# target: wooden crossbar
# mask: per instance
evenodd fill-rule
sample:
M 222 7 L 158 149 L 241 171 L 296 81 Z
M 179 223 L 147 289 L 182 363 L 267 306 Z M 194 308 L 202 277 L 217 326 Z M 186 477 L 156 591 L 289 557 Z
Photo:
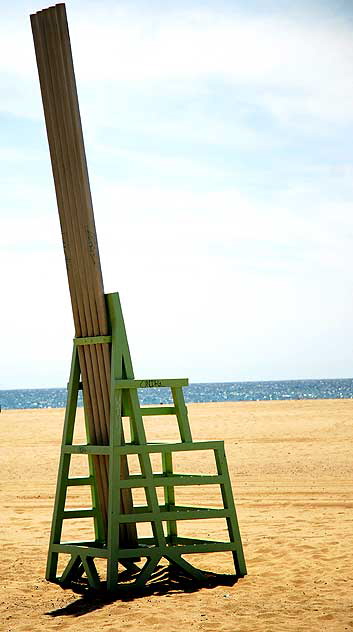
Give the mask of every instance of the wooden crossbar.
M 145 389 L 167 387 L 181 387 L 188 386 L 188 378 L 178 379 L 144 379 L 140 380 L 136 379 L 132 380 L 126 379 L 117 379 L 113 380 L 113 384 L 114 388 L 126 390 L 135 389 Z

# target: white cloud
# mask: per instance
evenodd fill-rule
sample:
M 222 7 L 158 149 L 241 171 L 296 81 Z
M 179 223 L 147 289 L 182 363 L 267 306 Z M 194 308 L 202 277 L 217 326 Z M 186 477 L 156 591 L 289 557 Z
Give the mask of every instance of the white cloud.
M 248 83 L 302 85 L 310 86 L 313 79 L 327 82 L 327 76 L 345 77 L 345 72 L 351 65 L 353 56 L 350 29 L 343 23 L 314 23 L 312 19 L 302 19 L 295 23 L 282 16 L 274 15 L 268 18 L 243 15 L 235 11 L 227 15 L 218 10 L 202 9 L 198 11 L 182 9 L 171 14 L 143 14 L 138 16 L 127 9 L 115 11 L 108 21 L 104 12 L 94 15 L 88 13 L 84 16 L 72 13 L 73 45 L 77 53 L 80 75 L 89 80 L 122 79 L 142 80 L 188 77 L 222 77 Z M 87 41 L 98 42 L 102 45 L 87 47 Z
M 261 246 L 273 251 L 276 257 L 278 248 L 300 247 L 310 259 L 317 246 L 338 252 L 350 237 L 349 230 L 351 225 L 352 203 L 318 202 L 310 210 L 310 214 L 300 211 L 296 206 L 295 195 L 290 201 L 290 206 L 271 204 L 252 199 L 237 190 L 196 192 L 178 189 L 116 185 L 100 179 L 95 190 L 98 226 L 103 239 L 107 240 L 105 250 L 112 253 L 115 236 L 110 227 L 118 224 L 122 232 L 127 234 L 133 232 L 135 242 L 143 243 L 147 234 L 150 243 L 155 246 L 159 243 L 163 252 L 164 244 L 162 237 L 171 232 L 175 238 L 174 244 L 167 243 L 166 250 L 177 249 L 179 239 L 183 246 L 198 251 L 206 244 L 206 249 L 211 244 L 220 246 L 226 253 L 236 257 L 238 248 L 248 248 L 252 254 Z M 124 244 L 129 248 L 129 239 Z
M 352 29 L 342 21 L 315 21 L 309 17 L 295 22 L 277 14 L 268 18 L 237 14 L 223 15 L 221 11 L 205 10 L 197 12 L 184 10 L 173 15 L 143 16 L 139 19 L 128 11 L 118 12 L 110 22 L 97 16 L 97 21 L 93 24 L 90 17 L 73 23 L 75 60 L 81 85 L 109 81 L 112 87 L 103 89 L 106 97 L 106 114 L 109 120 L 110 103 L 120 99 L 119 82 L 124 81 L 124 89 L 129 91 L 128 82 L 143 82 L 146 95 L 151 89 L 163 99 L 176 83 L 180 94 L 192 99 L 196 81 L 201 92 L 199 98 L 203 98 L 202 83 L 212 80 L 223 81 L 227 90 L 237 90 L 240 95 L 250 90 L 252 104 L 266 108 L 280 124 L 293 123 L 305 127 L 315 124 L 315 119 L 344 122 L 352 120 L 353 85 L 351 80 L 353 69 Z M 87 32 L 89 40 L 102 42 L 100 46 L 87 48 Z
M 253 101 L 264 105 L 281 121 L 287 121 L 297 115 L 306 115 L 331 120 L 338 116 L 351 120 L 353 53 L 352 30 L 349 24 L 337 19 L 318 19 L 304 12 L 295 21 L 278 13 L 268 17 L 243 14 L 234 10 L 201 8 L 191 2 L 189 10 L 182 7 L 173 11 L 137 11 L 127 4 L 109 5 L 109 11 L 104 9 L 104 3 L 91 3 L 84 12 L 81 3 L 71 3 L 68 10 L 76 70 L 80 87 L 95 85 L 94 91 L 99 90 L 98 83 L 110 82 L 110 100 L 118 97 L 123 81 L 125 90 L 129 91 L 129 83 L 145 83 L 144 90 L 168 93 L 176 82 L 179 94 L 195 91 L 194 81 L 200 83 L 214 79 L 221 80 L 239 90 L 251 88 Z M 32 115 L 38 89 L 33 46 L 28 15 L 32 7 L 27 3 L 3 21 L 0 43 L 0 71 L 3 75 L 3 109 Z M 17 78 L 17 85 L 11 79 L 15 74 Z M 109 103 L 105 104 L 109 117 Z
M 271 207 L 245 196 L 237 191 L 200 193 L 180 190 L 164 190 L 153 187 L 114 186 L 102 180 L 96 190 L 96 217 L 106 291 L 120 290 L 136 372 L 141 375 L 158 374 L 174 375 L 188 373 L 193 381 L 336 375 L 338 363 L 327 373 L 329 343 L 322 340 L 336 340 L 336 354 L 345 349 L 347 367 L 350 360 L 340 332 L 346 330 L 353 316 L 350 270 L 353 266 L 350 239 L 342 240 L 342 226 L 349 226 L 351 210 L 348 204 L 334 210 L 329 204 L 307 217 L 285 207 Z M 21 366 L 21 381 L 29 386 L 64 384 L 67 376 L 73 327 L 58 223 L 53 207 L 50 216 L 41 211 L 21 223 L 15 218 L 7 220 L 3 235 L 17 236 L 9 246 L 1 268 L 8 270 L 2 290 L 12 308 L 1 312 L 2 331 L 21 331 L 24 347 L 13 347 L 10 336 L 3 342 L 2 358 L 9 357 L 9 368 L 4 374 L 10 386 L 15 386 L 16 364 Z
M 352 122 L 352 40 L 350 27 L 339 22 L 300 18 L 295 22 L 277 14 L 267 18 L 203 9 L 135 13 L 127 3 L 109 5 L 109 12 L 95 2 L 84 12 L 81 3 L 69 4 L 69 18 L 84 123 L 93 160 L 120 176 L 92 177 L 93 195 L 106 290 L 121 293 L 137 373 L 189 373 L 192 380 L 273 378 L 347 375 L 352 362 L 343 333 L 350 331 L 353 312 L 351 296 L 352 243 L 351 164 L 330 167 L 318 157 L 311 171 L 305 163 L 306 145 L 297 148 L 297 158 L 282 155 L 289 174 L 284 185 L 271 162 L 282 141 L 281 130 L 304 129 L 319 136 L 329 129 Z M 21 333 L 24 347 L 14 348 L 10 335 L 2 348 L 2 358 L 12 366 L 3 375 L 15 380 L 17 366 L 23 366 L 20 382 L 11 381 L 11 386 L 65 384 L 73 330 L 59 227 L 48 167 L 42 180 L 39 174 L 48 157 L 39 155 L 35 147 L 26 155 L 25 166 L 16 149 L 5 147 L 0 158 L 15 166 L 2 195 L 13 202 L 1 228 L 2 241 L 6 242 L 5 279 L 2 292 L 10 309 L 1 311 L 2 331 Z M 32 8 L 27 3 L 3 20 L 0 59 L 2 110 L 43 121 L 28 14 Z M 263 168 L 274 190 L 268 197 L 255 176 L 252 182 L 253 195 L 240 190 L 241 174 L 251 174 L 252 164 L 237 173 L 225 157 L 221 164 L 212 161 L 212 149 L 219 145 L 236 148 L 241 162 L 242 149 L 263 150 Z M 104 126 L 135 131 L 136 150 L 117 148 L 101 133 Z M 267 109 L 280 126 L 276 133 L 247 118 L 248 112 L 258 107 Z M 177 154 L 174 144 L 179 138 L 190 144 L 204 141 L 211 147 L 196 155 Z M 39 171 L 31 186 L 23 187 L 19 175 L 31 160 Z M 225 106 L 238 94 L 239 110 L 207 108 L 213 95 Z M 134 185 L 125 184 L 118 165 L 130 161 Z M 157 147 L 148 154 L 148 133 L 152 142 L 166 140 L 167 158 Z M 167 180 L 173 174 L 191 179 L 179 187 Z M 139 145 L 139 131 L 146 129 L 145 146 Z M 303 168 L 290 172 L 294 160 Z M 223 175 L 223 187 L 215 183 Z M 161 100 L 164 108 L 154 109 Z

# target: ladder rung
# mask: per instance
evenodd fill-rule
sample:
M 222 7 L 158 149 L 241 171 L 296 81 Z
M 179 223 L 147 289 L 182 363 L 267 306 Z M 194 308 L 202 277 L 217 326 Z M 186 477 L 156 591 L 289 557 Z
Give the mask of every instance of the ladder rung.
M 92 544 L 84 542 L 79 542 L 75 545 L 74 543 L 62 543 L 54 544 L 50 547 L 52 552 L 72 554 L 77 554 L 81 556 L 88 556 L 106 558 L 108 557 L 108 550 L 105 548 L 97 547 Z
M 90 509 L 78 509 L 68 510 L 64 511 L 62 515 L 63 519 L 86 518 L 91 517 L 95 517 L 96 513 L 96 509 L 92 508 Z
M 111 447 L 102 445 L 87 445 L 83 444 L 83 445 L 76 444 L 74 445 L 65 445 L 62 447 L 62 451 L 67 454 L 109 454 L 111 451 Z
M 224 478 L 220 475 L 201 475 L 179 474 L 166 475 L 160 474 L 153 474 L 153 486 L 163 487 L 191 485 L 199 485 L 220 484 L 224 483 Z M 133 475 L 126 479 L 120 480 L 120 487 L 123 488 L 148 487 L 150 480 L 141 475 Z
M 102 546 L 100 542 L 96 540 L 88 540 L 84 541 L 80 540 L 72 540 L 68 541 L 63 541 L 59 544 L 76 546 L 87 547 L 96 547 Z
M 140 411 L 142 416 L 149 416 L 156 415 L 154 416 L 167 415 L 175 415 L 177 414 L 176 410 L 174 406 L 165 406 L 159 405 L 161 406 L 140 406 Z M 122 416 L 130 417 L 134 416 L 131 410 L 127 404 L 123 402 Z
M 177 443 L 163 443 L 133 444 L 124 444 L 118 447 L 120 454 L 133 454 L 167 452 L 186 451 L 209 450 L 215 450 L 223 448 L 223 441 L 215 440 L 210 441 L 181 442 Z M 65 445 L 61 448 L 64 453 L 75 454 L 110 454 L 112 450 L 111 446 L 97 445 Z
M 148 406 L 144 406 L 140 408 L 142 416 L 157 415 L 155 416 L 164 415 L 175 415 L 176 411 L 175 407 L 171 406 L 154 406 L 156 407 Z
M 158 453 L 184 451 L 215 450 L 219 450 L 224 447 L 224 442 L 219 440 L 212 440 L 210 441 L 178 442 L 179 443 L 154 443 L 150 442 L 147 444 L 137 444 L 127 443 L 122 445 L 118 448 L 120 454 L 125 454 Z
M 162 554 L 174 551 L 181 555 L 189 553 L 232 551 L 239 549 L 239 542 L 233 541 L 226 542 L 209 540 L 201 540 L 182 538 L 178 536 L 174 545 L 167 543 L 165 547 L 158 547 Z M 151 547 L 155 546 L 155 538 L 142 538 L 138 541 L 142 543 L 138 548 L 124 549 L 119 549 L 119 553 L 121 557 L 126 559 L 134 557 L 143 556 L 150 553 Z
M 149 511 L 149 507 L 143 506 L 133 508 L 133 513 L 125 514 L 121 514 L 119 517 L 119 523 L 152 522 L 157 521 L 165 521 L 188 520 L 197 519 L 220 518 L 230 517 L 230 510 L 225 508 L 218 509 L 210 508 L 202 508 L 174 506 L 172 510 L 167 511 L 167 507 L 163 506 L 160 507 L 160 511 L 155 512 Z
M 67 481 L 67 486 L 78 486 L 91 485 L 94 483 L 94 479 L 92 475 L 88 477 L 81 477 L 69 478 Z

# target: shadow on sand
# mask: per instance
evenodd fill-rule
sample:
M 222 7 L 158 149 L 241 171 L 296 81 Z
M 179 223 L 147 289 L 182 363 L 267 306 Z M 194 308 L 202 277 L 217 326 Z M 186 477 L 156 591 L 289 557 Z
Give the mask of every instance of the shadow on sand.
M 128 602 L 153 595 L 162 595 L 180 593 L 193 593 L 205 588 L 211 589 L 220 586 L 233 586 L 237 581 L 236 575 L 219 574 L 203 571 L 205 575 L 204 581 L 198 581 L 189 577 L 179 568 L 172 566 L 157 566 L 148 584 L 138 589 L 123 584 L 123 590 L 119 590 L 115 593 L 108 593 L 104 582 L 102 582 L 102 589 L 98 591 L 90 589 L 85 579 L 73 582 L 63 589 L 69 589 L 82 596 L 67 606 L 44 613 L 50 617 L 68 616 L 77 617 L 101 609 L 106 605 L 117 601 Z M 126 571 L 119 576 L 121 581 L 127 582 L 134 579 L 134 571 Z

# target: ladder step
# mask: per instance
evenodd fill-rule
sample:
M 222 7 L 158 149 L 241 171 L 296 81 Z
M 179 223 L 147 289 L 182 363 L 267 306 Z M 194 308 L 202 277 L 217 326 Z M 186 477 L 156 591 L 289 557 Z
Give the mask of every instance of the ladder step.
M 81 509 L 65 510 L 62 515 L 63 519 L 85 518 L 91 517 L 95 517 L 96 515 L 96 509 L 92 508 L 90 509 Z
M 67 486 L 78 486 L 91 485 L 94 483 L 94 479 L 93 475 L 88 477 L 81 477 L 69 478 L 66 483 Z
M 175 415 L 177 414 L 175 406 L 166 406 L 160 405 L 158 406 L 140 406 L 140 412 L 143 417 L 148 416 Z M 132 416 L 132 412 L 127 403 L 123 401 L 123 410 L 122 415 L 127 417 Z
M 158 406 L 154 407 L 150 406 L 144 406 L 140 408 L 142 416 L 146 416 L 155 415 L 157 416 L 162 415 L 174 415 L 176 414 L 176 410 L 174 406 Z
M 61 447 L 64 454 L 102 454 L 102 455 L 106 454 L 110 454 L 111 448 L 108 444 L 107 446 L 103 445 L 74 444 L 74 445 L 68 444 Z
M 90 544 L 91 543 L 79 542 L 76 544 L 67 543 L 63 543 L 53 544 L 51 547 L 51 551 L 55 553 L 78 554 L 82 557 L 83 556 L 88 555 L 96 557 L 107 558 L 108 556 L 108 551 L 106 548 L 96 547 Z
M 172 545 L 168 544 L 164 547 L 158 547 L 162 555 L 167 554 L 171 551 L 174 551 L 181 555 L 185 554 L 194 553 L 211 552 L 234 551 L 239 550 L 239 543 L 235 542 L 224 542 L 207 540 L 198 542 L 196 540 L 189 544 L 178 543 L 181 538 L 177 537 L 178 542 L 176 545 Z M 119 549 L 119 555 L 123 558 L 131 558 L 136 557 L 139 555 L 143 556 L 147 554 L 151 551 L 151 547 L 156 546 L 152 537 L 149 543 L 144 546 L 143 543 L 139 548 L 123 549 Z M 139 540 L 143 542 L 147 542 L 148 538 Z
M 218 450 L 223 449 L 224 441 L 212 440 L 210 441 L 178 442 L 178 443 L 159 443 L 137 444 L 127 443 L 118 447 L 120 454 L 131 454 L 167 452 L 186 451 L 209 450 Z M 111 446 L 107 445 L 66 444 L 62 446 L 62 453 L 67 454 L 110 454 L 112 450 Z
M 220 484 L 224 483 L 224 478 L 220 475 L 203 475 L 181 474 L 164 475 L 162 474 L 154 474 L 152 478 L 154 486 L 163 487 L 193 485 L 199 485 Z M 151 483 L 150 479 L 147 479 L 141 475 L 132 475 L 127 479 L 121 480 L 119 486 L 126 489 L 127 488 L 148 487 Z
M 127 443 L 120 446 L 119 451 L 120 454 L 127 454 L 156 453 L 184 451 L 213 450 L 219 450 L 224 448 L 224 441 L 212 440 L 210 441 L 198 441 L 188 442 L 166 443 L 159 443 L 150 442 L 147 444 L 137 444 Z M 69 448 L 78 446 L 66 446 Z M 88 447 L 92 448 L 95 446 L 90 446 Z
M 173 506 L 172 510 L 168 510 L 168 506 L 160 506 L 160 511 L 156 512 L 150 512 L 146 506 L 133 507 L 133 513 L 121 515 L 119 517 L 119 523 L 126 523 L 144 522 L 167 521 L 186 520 L 197 519 L 220 518 L 230 517 L 231 511 L 225 508 L 220 509 Z

